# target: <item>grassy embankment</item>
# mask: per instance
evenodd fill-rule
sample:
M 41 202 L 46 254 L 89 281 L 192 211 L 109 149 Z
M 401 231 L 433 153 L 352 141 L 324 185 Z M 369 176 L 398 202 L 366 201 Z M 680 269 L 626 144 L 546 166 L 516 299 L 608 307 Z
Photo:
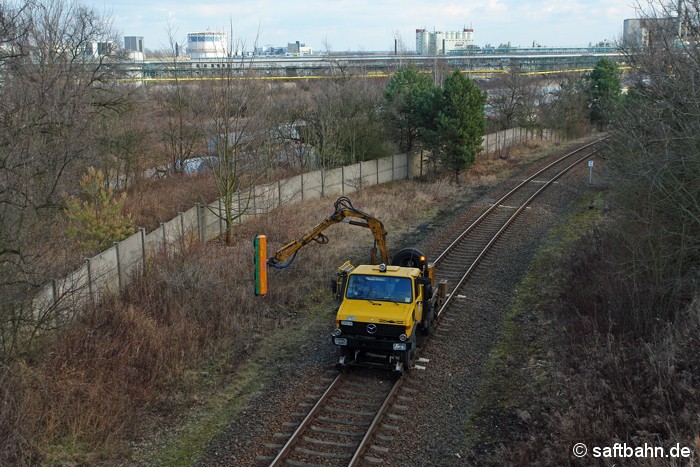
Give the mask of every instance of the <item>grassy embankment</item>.
M 605 238 L 606 224 L 617 220 L 604 209 L 606 192 L 591 192 L 578 205 L 575 213 L 563 224 L 553 229 L 544 240 L 525 277 L 518 286 L 516 295 L 504 321 L 502 334 L 491 354 L 477 409 L 467 422 L 468 443 L 472 448 L 470 460 L 476 464 L 517 465 L 565 465 L 575 461 L 586 464 L 592 460 L 592 448 L 624 443 L 632 447 L 648 445 L 669 449 L 677 445 L 688 448 L 696 462 L 700 456 L 699 388 L 700 348 L 700 307 L 697 299 L 685 309 L 675 323 L 662 323 L 649 335 L 641 337 L 613 331 L 615 324 L 636 315 L 632 309 L 626 318 L 606 316 L 606 291 L 613 288 L 605 285 L 606 250 L 615 239 Z M 572 454 L 573 445 L 585 442 L 589 453 L 579 461 Z M 633 464 L 648 465 L 649 459 L 627 460 Z M 689 465 L 686 457 L 680 464 Z
M 345 259 L 365 260 L 372 238 L 345 226 L 332 227 L 330 245 L 306 247 L 292 268 L 271 279 L 271 293 L 263 299 L 254 297 L 250 267 L 252 236 L 265 232 L 274 248 L 301 235 L 332 211 L 332 198 L 288 206 L 236 229 L 237 244 L 228 247 L 216 242 L 206 245 L 192 244 L 177 256 L 153 258 L 147 276 L 136 280 L 121 297 L 114 297 L 49 338 L 41 348 L 7 366 L 0 380 L 0 439 L 5 440 L 0 451 L 0 464 L 46 463 L 51 464 L 79 463 L 92 464 L 107 460 L 164 464 L 186 464 L 201 455 L 209 440 L 216 436 L 256 392 L 275 376 L 271 361 L 278 357 L 280 345 L 288 350 L 285 358 L 294 358 L 309 327 L 329 324 L 328 279 Z M 351 195 L 354 205 L 380 218 L 388 228 L 390 248 L 424 220 L 435 220 L 441 209 L 473 197 L 546 153 L 542 147 L 535 145 L 512 153 L 509 160 L 482 158 L 466 174 L 459 188 L 443 180 L 421 183 L 406 181 L 365 189 Z M 143 447 L 130 453 L 135 443 Z
M 318 301 L 309 307 L 303 320 L 276 332 L 265 341 L 244 367 L 250 369 L 238 372 L 249 377 L 224 388 L 223 394 L 230 394 L 230 390 L 236 392 L 235 396 L 226 396 L 227 400 L 239 400 L 231 410 L 220 410 L 216 404 L 222 393 L 213 398 L 214 403 L 210 404 L 189 421 L 185 429 L 168 438 L 159 450 L 151 452 L 147 457 L 148 463 L 186 464 L 201 455 L 206 444 L 204 440 L 211 439 L 225 427 L 230 419 L 254 396 L 253 392 L 275 376 L 275 364 L 269 364 L 282 355 L 293 361 L 300 352 L 307 327 L 328 328 L 331 318 L 328 312 L 334 307 L 323 287 L 334 273 L 336 267 L 349 254 L 356 258 L 367 257 L 366 248 L 357 246 L 357 231 L 350 229 L 332 230 L 332 242 L 339 251 L 327 251 L 328 245 L 320 247 L 321 263 L 326 263 L 328 270 L 321 274 L 321 291 L 316 297 Z M 562 151 L 559 144 L 535 144 L 515 149 L 510 159 L 489 158 L 478 161 L 465 176 L 463 186 L 457 187 L 441 180 L 428 183 L 402 182 L 379 187 L 374 187 L 352 194 L 352 200 L 356 207 L 367 210 L 384 222 L 390 233 L 390 248 L 402 242 L 405 247 L 415 242 L 414 228 L 419 224 L 427 222 L 438 225 L 449 220 L 441 218 L 441 211 L 452 211 L 455 207 L 468 205 L 481 194 L 536 160 L 548 157 L 554 151 Z M 315 206 L 329 204 L 322 200 L 310 202 Z M 275 348 L 279 345 L 283 345 L 286 351 L 280 352 Z M 296 233 L 297 238 L 304 233 L 303 229 Z M 303 274 L 296 277 L 304 281 Z M 415 206 L 423 207 L 416 211 Z

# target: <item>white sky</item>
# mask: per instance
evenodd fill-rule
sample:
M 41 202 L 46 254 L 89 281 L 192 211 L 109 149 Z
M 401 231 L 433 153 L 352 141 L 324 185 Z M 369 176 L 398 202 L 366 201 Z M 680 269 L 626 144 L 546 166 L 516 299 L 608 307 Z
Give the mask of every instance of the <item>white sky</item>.
M 361 0 L 290 1 L 276 0 L 243 1 L 201 0 L 80 0 L 112 18 L 113 26 L 124 35 L 143 36 L 147 49 L 168 49 L 168 24 L 175 31 L 174 38 L 185 44 L 187 32 L 230 32 L 231 26 L 236 40 L 243 41 L 246 50 L 251 50 L 257 38 L 258 45 L 286 46 L 288 42 L 300 41 L 316 51 L 325 50 L 328 44 L 332 51 L 387 51 L 393 49 L 394 36 L 402 38 L 408 50 L 415 50 L 415 28 L 456 32 L 466 26 L 474 28 L 476 45 L 483 46 L 488 43 L 494 46 L 509 42 L 514 46 L 531 46 L 534 41 L 544 46 L 585 46 L 605 39 L 616 40 L 622 35 L 623 19 L 636 17 L 635 0 L 471 0 L 467 1 Z

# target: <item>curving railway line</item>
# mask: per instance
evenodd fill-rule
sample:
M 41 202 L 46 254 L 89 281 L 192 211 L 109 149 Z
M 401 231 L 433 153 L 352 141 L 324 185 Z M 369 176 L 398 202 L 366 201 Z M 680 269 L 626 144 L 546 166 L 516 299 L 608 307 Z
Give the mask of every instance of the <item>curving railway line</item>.
M 330 466 L 382 465 L 382 456 L 389 450 L 381 445 L 391 441 L 400 428 L 403 417 L 411 407 L 412 395 L 421 389 L 411 386 L 410 378 L 395 379 L 389 372 L 366 369 L 359 369 L 351 372 L 335 373 L 319 383 L 307 396 L 307 401 L 296 415 L 301 421 L 288 423 L 289 433 L 275 433 L 275 441 L 265 447 L 276 454 L 257 457 L 260 462 L 269 462 L 271 466 Z M 459 292 L 486 254 L 521 213 L 545 190 L 576 165 L 594 156 L 601 148 L 601 139 L 580 147 L 539 169 L 505 194 L 466 226 L 448 233 L 451 237 L 435 260 L 438 278 L 448 280 L 448 295 L 438 312 L 438 329 L 449 325 L 443 317 L 454 306 L 454 301 L 461 297 Z M 420 368 L 423 363 L 419 351 L 415 368 Z

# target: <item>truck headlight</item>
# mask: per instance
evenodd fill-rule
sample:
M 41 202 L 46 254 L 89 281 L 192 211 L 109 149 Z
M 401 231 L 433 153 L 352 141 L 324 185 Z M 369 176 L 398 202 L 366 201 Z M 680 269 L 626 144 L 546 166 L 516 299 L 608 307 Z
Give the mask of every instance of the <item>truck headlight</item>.
M 401 342 L 405 342 L 407 339 L 407 338 L 406 334 L 401 334 L 399 337 L 399 338 Z
M 393 346 L 393 350 L 396 351 L 405 351 L 407 346 L 406 347 L 406 343 L 394 343 Z
M 339 328 L 337 328 L 333 330 L 332 335 L 335 336 L 340 336 L 342 334 L 342 330 Z
M 346 338 L 342 338 L 336 337 L 334 340 L 335 345 L 343 346 L 347 346 L 347 340 Z

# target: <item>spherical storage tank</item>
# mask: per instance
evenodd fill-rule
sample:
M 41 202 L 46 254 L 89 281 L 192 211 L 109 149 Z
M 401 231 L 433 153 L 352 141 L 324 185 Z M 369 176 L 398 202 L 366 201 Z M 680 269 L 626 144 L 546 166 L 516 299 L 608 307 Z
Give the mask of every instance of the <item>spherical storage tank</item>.
M 187 51 L 192 59 L 219 58 L 224 58 L 227 56 L 226 33 L 221 33 L 208 32 L 204 33 L 188 33 L 187 47 Z

